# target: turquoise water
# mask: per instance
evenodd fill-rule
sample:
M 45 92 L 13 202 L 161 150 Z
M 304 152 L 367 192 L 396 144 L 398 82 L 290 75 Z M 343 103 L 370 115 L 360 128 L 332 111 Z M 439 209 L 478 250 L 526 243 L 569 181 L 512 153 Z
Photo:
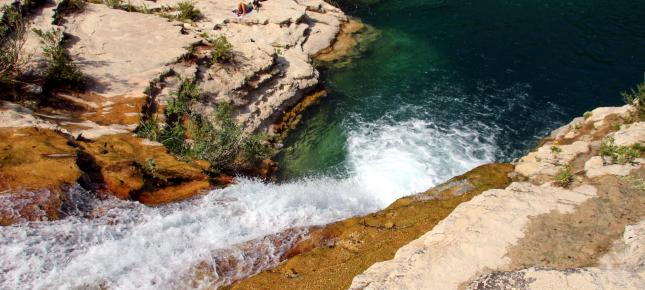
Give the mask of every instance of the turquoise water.
M 323 70 L 323 81 L 331 94 L 305 115 L 304 122 L 286 140 L 285 149 L 279 158 L 283 179 L 321 175 L 343 177 L 368 174 L 371 180 L 386 179 L 403 174 L 410 174 L 429 180 L 432 185 L 481 163 L 493 161 L 509 161 L 526 153 L 549 131 L 596 107 L 621 105 L 620 93 L 642 81 L 645 70 L 645 1 L 612 0 L 530 1 L 483 0 L 479 1 L 413 1 L 383 1 L 370 5 L 363 4 L 348 12 L 381 31 L 380 37 L 368 47 L 361 57 L 344 66 L 333 66 Z

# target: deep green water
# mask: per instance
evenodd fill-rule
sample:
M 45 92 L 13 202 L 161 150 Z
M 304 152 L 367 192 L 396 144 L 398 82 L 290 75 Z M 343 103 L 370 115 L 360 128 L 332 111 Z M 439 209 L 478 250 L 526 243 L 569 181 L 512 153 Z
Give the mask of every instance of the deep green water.
M 596 107 L 623 104 L 619 92 L 633 87 L 643 79 L 645 70 L 645 1 L 641 0 L 544 0 L 416 1 L 384 0 L 372 5 L 362 4 L 348 13 L 381 31 L 380 37 L 349 65 L 327 68 L 323 73 L 323 82 L 330 92 L 329 96 L 305 115 L 304 122 L 291 134 L 279 159 L 284 179 L 313 175 L 350 176 L 367 174 L 367 179 L 381 179 L 400 174 L 413 174 L 436 183 L 484 162 L 512 160 L 525 154 L 549 131 Z

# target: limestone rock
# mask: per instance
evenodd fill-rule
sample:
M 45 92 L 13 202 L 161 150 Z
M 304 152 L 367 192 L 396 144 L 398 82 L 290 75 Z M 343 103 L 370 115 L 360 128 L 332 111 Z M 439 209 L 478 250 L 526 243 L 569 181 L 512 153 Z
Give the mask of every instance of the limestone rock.
M 571 190 L 547 186 L 536 186 L 529 183 L 514 183 L 503 190 L 489 190 L 467 202 L 460 205 L 445 219 L 422 237 L 399 249 L 392 260 L 374 264 L 367 270 L 354 278 L 351 289 L 457 289 L 460 284 L 486 269 L 494 269 L 509 263 L 509 258 L 505 256 L 507 247 L 513 244 L 523 236 L 522 230 L 529 221 L 529 217 L 554 211 L 563 212 L 570 212 L 579 204 L 594 196 L 596 192 L 594 187 L 587 185 Z
M 615 142 L 613 143 L 617 146 L 629 146 L 638 143 L 645 143 L 645 122 L 636 122 L 638 123 L 627 124 L 622 126 L 620 130 L 614 133 L 609 135 L 613 137 Z
M 68 51 L 80 68 L 84 75 L 92 79 L 94 83 L 90 90 L 105 96 L 128 95 L 141 98 L 149 82 L 167 69 L 166 65 L 174 62 L 182 55 L 187 52 L 187 47 L 193 42 L 197 41 L 193 36 L 183 35 L 180 27 L 158 16 L 138 13 L 131 13 L 115 9 L 110 9 L 106 5 L 88 4 L 83 13 L 72 15 L 66 18 L 65 30 L 74 40 Z
M 604 263 L 597 267 L 567 269 L 563 270 L 539 268 L 532 267 L 527 269 L 511 272 L 495 272 L 479 278 L 471 283 L 467 288 L 480 290 L 495 289 L 525 289 L 529 290 L 546 289 L 631 289 L 636 290 L 645 288 L 645 245 L 645 220 L 637 224 L 626 227 L 622 242 L 623 246 L 620 250 L 608 253 Z
M 536 150 L 521 158 L 516 166 L 516 172 L 527 177 L 532 178 L 536 177 L 540 175 L 554 176 L 562 166 L 569 164 L 576 156 L 589 152 L 590 148 L 589 142 L 581 141 L 577 141 L 569 145 L 560 145 L 546 144 Z
M 54 130 L 61 130 L 57 125 L 34 116 L 32 110 L 19 105 L 4 101 L 0 101 L 0 128 L 23 128 L 30 127 Z
M 634 164 L 623 164 L 625 165 L 615 164 L 605 165 L 602 157 L 598 156 L 594 156 L 587 161 L 584 166 L 585 173 L 588 178 L 599 177 L 597 176 L 608 175 L 625 176 L 630 174 L 631 171 L 640 168 L 645 161 L 645 159 L 641 158 L 636 159 Z
M 595 109 L 591 112 L 591 116 L 586 119 L 584 123 L 590 123 L 594 124 L 594 126 L 598 127 L 604 125 L 609 125 L 604 122 L 609 116 L 614 115 L 624 119 L 628 119 L 635 111 L 635 107 L 631 105 L 625 105 L 621 107 L 600 107 Z

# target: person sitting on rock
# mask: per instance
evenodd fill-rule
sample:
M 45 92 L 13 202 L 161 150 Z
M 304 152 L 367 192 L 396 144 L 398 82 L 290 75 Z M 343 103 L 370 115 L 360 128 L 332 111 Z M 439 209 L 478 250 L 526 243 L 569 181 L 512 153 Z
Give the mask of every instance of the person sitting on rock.
M 260 1 L 262 0 L 252 0 L 254 1 L 247 4 L 242 3 L 244 2 L 240 2 L 237 9 L 232 11 L 239 17 L 240 17 L 253 11 L 254 10 L 258 10 L 261 6 Z

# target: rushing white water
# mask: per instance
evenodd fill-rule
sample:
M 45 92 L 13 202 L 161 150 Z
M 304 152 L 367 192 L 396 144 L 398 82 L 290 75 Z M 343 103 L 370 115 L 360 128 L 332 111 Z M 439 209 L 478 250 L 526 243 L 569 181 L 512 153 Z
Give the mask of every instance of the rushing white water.
M 363 214 L 383 208 L 399 197 L 418 192 L 480 164 L 493 161 L 494 140 L 481 138 L 473 129 L 439 129 L 431 123 L 416 120 L 395 124 L 386 123 L 365 125 L 349 133 L 347 147 L 348 153 L 349 177 L 341 179 L 324 177 L 312 178 L 281 184 L 267 184 L 254 180 L 242 179 L 236 185 L 216 190 L 196 199 L 160 207 L 149 207 L 133 202 L 111 199 L 94 203 L 91 218 L 71 216 L 59 221 L 26 223 L 0 228 L 0 289 L 57 289 L 81 288 L 152 289 L 200 288 L 218 286 L 276 264 L 287 249 L 306 233 L 306 226 L 325 224 L 354 215 Z M 77 187 L 71 194 L 84 194 Z M 204 277 L 200 270 L 213 273 Z

